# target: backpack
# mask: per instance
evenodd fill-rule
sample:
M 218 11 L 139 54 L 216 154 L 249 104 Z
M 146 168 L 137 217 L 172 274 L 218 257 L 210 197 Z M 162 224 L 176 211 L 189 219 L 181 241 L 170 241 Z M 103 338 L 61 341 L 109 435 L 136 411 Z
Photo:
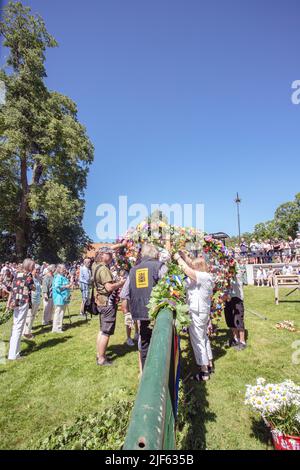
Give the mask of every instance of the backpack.
M 96 315 L 94 316 L 99 315 L 99 313 L 97 305 L 95 301 L 94 288 L 95 288 L 96 280 L 96 276 L 100 266 L 98 266 L 95 271 L 93 279 L 93 285 L 91 294 L 91 298 L 86 300 L 85 302 L 84 309 L 84 313 L 87 314 L 89 313 L 91 316 Z

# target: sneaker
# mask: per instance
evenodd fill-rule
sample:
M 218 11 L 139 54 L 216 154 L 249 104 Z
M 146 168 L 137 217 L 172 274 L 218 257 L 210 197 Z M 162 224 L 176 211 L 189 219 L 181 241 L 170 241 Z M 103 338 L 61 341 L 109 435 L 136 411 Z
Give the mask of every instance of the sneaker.
M 30 340 L 34 339 L 34 335 L 32 334 L 24 334 L 22 335 L 24 339 Z
M 134 341 L 130 338 L 128 338 L 126 342 L 127 345 L 130 346 L 134 346 L 135 345 Z
M 26 358 L 22 356 L 21 357 L 17 357 L 14 359 L 8 359 L 9 362 L 18 361 L 24 360 Z
M 246 344 L 244 343 L 238 343 L 237 345 L 233 346 L 235 350 L 240 351 L 244 350 L 246 348 Z
M 106 359 L 104 361 L 100 362 L 99 362 L 98 358 L 96 362 L 97 366 L 112 366 L 113 364 L 113 362 Z
M 239 345 L 240 344 L 239 341 L 234 338 L 232 339 L 230 339 L 228 343 L 228 346 L 231 347 L 235 347 Z

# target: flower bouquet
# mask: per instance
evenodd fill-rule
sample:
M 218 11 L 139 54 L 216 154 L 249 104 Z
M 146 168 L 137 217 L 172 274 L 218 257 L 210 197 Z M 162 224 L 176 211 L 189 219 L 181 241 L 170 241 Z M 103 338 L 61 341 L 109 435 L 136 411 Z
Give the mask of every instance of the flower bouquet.
M 284 320 L 284 321 L 276 323 L 275 327 L 278 329 L 285 329 L 291 332 L 295 332 L 298 330 L 295 327 L 294 322 L 292 321 Z
M 246 386 L 245 404 L 251 406 L 254 411 L 260 414 L 266 424 L 270 428 L 274 445 L 277 450 L 300 450 L 300 387 L 294 384 L 292 381 L 288 380 L 278 384 L 266 383 L 266 379 L 258 378 L 255 386 L 249 385 Z

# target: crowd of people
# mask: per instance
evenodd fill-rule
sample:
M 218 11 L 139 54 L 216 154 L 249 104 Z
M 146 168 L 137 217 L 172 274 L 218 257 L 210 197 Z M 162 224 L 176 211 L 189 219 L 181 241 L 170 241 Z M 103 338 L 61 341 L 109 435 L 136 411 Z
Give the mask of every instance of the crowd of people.
M 8 309 L 13 309 L 13 323 L 8 356 L 9 361 L 21 359 L 20 348 L 21 339 L 33 340 L 32 328 L 39 311 L 42 310 L 41 325 L 52 325 L 52 333 L 62 333 L 64 315 L 71 298 L 71 291 L 76 288 L 80 288 L 82 300 L 78 314 L 87 318 L 87 312 L 98 313 L 100 322 L 100 329 L 96 341 L 96 365 L 101 366 L 109 366 L 113 364 L 106 354 L 110 338 L 115 331 L 118 306 L 120 302 L 124 318 L 127 346 L 138 344 L 140 373 L 141 374 L 146 360 L 152 334 L 152 329 L 147 307 L 153 288 L 168 271 L 166 260 L 157 247 L 148 243 L 144 243 L 135 266 L 128 272 L 118 267 L 115 261 L 115 252 L 125 246 L 126 241 L 113 245 L 100 248 L 94 259 L 87 258 L 82 261 L 68 265 L 43 263 L 39 265 L 27 258 L 22 264 L 5 262 L 0 268 L 0 298 L 6 300 Z M 186 288 L 191 324 L 189 328 L 189 335 L 199 373 L 194 376 L 196 381 L 208 380 L 214 369 L 212 352 L 209 336 L 211 329 L 211 300 L 214 287 L 214 278 L 209 269 L 203 256 L 193 256 L 185 252 L 178 252 L 172 258 L 177 262 L 187 277 Z M 266 285 L 273 287 L 275 274 L 291 275 L 295 272 L 293 262 L 298 260 L 300 248 L 300 238 L 286 242 L 251 242 L 248 246 L 243 238 L 234 256 L 245 265 L 245 260 L 259 264 L 268 263 L 279 257 L 278 261 L 286 262 L 282 268 L 259 266 L 256 272 L 256 283 L 260 286 Z M 232 280 L 224 311 L 225 320 L 232 333 L 229 345 L 240 351 L 246 348 L 244 318 L 243 289 L 244 279 L 243 272 L 237 260 L 237 274 Z
M 300 267 L 296 266 L 291 263 L 285 263 L 282 267 L 278 267 L 270 266 L 269 267 L 259 266 L 255 274 L 255 285 L 263 287 L 265 286 L 270 287 L 275 287 L 275 277 L 279 275 L 288 276 L 300 275 Z
M 288 240 L 256 240 L 254 239 L 248 244 L 244 238 L 242 238 L 240 244 L 236 244 L 232 250 L 232 252 L 237 260 L 242 264 L 247 264 L 282 263 L 300 262 L 300 232 L 298 232 L 296 238 L 288 237 Z
M 120 301 L 126 329 L 127 344 L 132 347 L 137 341 L 140 375 L 144 367 L 152 334 L 152 329 L 147 307 L 153 288 L 168 271 L 166 260 L 156 246 L 147 243 L 143 244 L 138 260 L 129 272 L 119 269 L 114 262 L 114 251 L 125 245 L 121 243 L 110 247 L 104 246 L 98 251 L 94 260 L 84 259 L 78 271 L 75 264 L 67 268 L 64 264 L 39 266 L 32 259 L 27 259 L 20 265 L 5 263 L 1 270 L 2 281 L 1 288 L 7 296 L 7 307 L 13 310 L 13 322 L 8 355 L 8 360 L 17 360 L 23 357 L 20 353 L 20 345 L 22 337 L 29 340 L 33 340 L 32 327 L 43 299 L 42 325 L 52 324 L 52 333 L 62 333 L 64 313 L 70 301 L 71 292 L 75 285 L 74 274 L 81 292 L 82 300 L 79 314 L 83 316 L 94 306 L 99 315 L 100 329 L 96 341 L 96 366 L 111 366 L 112 362 L 106 354 L 110 338 L 115 332 L 118 305 Z M 194 257 L 187 253 L 180 251 L 173 256 L 173 260 L 178 263 L 187 277 L 186 288 L 191 321 L 189 328 L 189 335 L 195 358 L 198 372 L 192 377 L 198 381 L 207 381 L 214 370 L 212 350 L 210 344 L 209 333 L 211 326 L 211 302 L 214 286 L 214 276 L 210 272 L 203 255 Z M 225 308 L 225 320 L 232 333 L 230 344 L 239 352 L 246 348 L 245 335 L 243 295 L 243 283 L 239 272 L 232 281 Z

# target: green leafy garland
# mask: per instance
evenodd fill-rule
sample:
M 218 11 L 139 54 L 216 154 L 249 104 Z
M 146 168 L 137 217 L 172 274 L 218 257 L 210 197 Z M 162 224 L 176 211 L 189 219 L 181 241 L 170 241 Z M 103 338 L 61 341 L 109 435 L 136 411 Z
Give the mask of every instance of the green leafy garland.
M 168 266 L 168 272 L 158 283 L 152 290 L 150 300 L 148 305 L 149 311 L 149 317 L 151 320 L 155 320 L 160 310 L 166 306 L 176 313 L 176 318 L 175 325 L 178 332 L 180 332 L 184 327 L 188 327 L 191 323 L 189 315 L 189 308 L 186 302 L 185 277 L 178 265 L 172 262 Z

